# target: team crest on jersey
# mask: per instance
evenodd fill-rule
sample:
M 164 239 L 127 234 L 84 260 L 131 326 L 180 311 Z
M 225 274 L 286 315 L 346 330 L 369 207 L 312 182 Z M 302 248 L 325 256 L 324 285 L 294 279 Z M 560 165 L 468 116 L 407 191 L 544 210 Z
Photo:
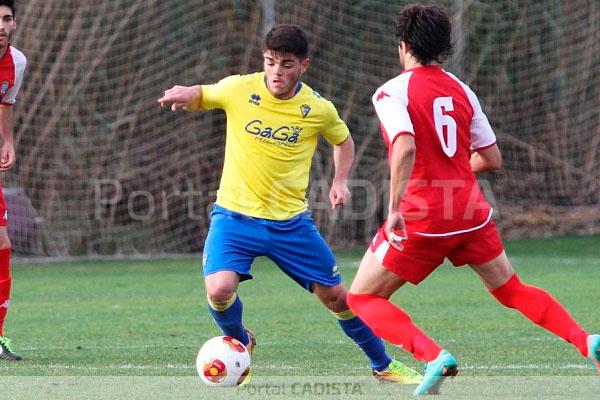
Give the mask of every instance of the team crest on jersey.
M 7 92 L 9 88 L 9 81 L 2 81 L 2 83 L 0 87 L 0 102 L 2 101 L 3 97 Z
M 304 118 L 306 118 L 311 110 L 311 108 L 308 104 L 304 104 L 300 106 L 301 111 L 303 119 Z
M 260 102 L 261 98 L 259 94 L 254 93 L 250 95 L 249 103 L 253 104 L 257 106 L 261 105 L 260 104 Z

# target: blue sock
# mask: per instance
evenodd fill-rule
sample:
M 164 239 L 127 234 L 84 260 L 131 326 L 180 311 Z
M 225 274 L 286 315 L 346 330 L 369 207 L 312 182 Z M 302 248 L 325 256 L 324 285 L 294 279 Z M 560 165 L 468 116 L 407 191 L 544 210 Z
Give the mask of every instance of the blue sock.
M 355 316 L 348 319 L 343 319 L 344 315 L 347 317 L 353 315 L 349 309 L 348 311 L 340 313 L 334 313 L 344 333 L 354 341 L 368 357 L 372 368 L 378 371 L 382 371 L 388 367 L 392 360 L 387 354 L 385 348 L 383 341 L 378 337 L 374 333 L 362 320 Z
M 208 308 L 215 322 L 225 336 L 230 336 L 237 339 L 245 345 L 249 344 L 249 339 L 245 328 L 242 323 L 242 317 L 243 305 L 236 292 L 229 300 L 222 302 L 215 302 L 209 299 L 208 300 Z

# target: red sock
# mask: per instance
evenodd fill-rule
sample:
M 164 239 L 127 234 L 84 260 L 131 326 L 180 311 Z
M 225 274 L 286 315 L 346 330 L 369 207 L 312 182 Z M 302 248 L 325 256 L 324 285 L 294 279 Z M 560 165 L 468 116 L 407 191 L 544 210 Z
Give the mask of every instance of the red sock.
M 525 316 L 533 322 L 576 346 L 583 356 L 587 357 L 587 345 L 586 341 L 588 335 L 573 319 L 564 307 L 548 293 L 542 289 L 536 287 L 523 284 L 515 274 L 503 285 L 489 292 L 501 303 L 507 307 L 519 310 Z
M 428 337 L 417 327 L 413 324 L 409 315 L 386 299 L 382 297 L 365 294 L 353 294 L 349 293 L 347 297 L 348 304 L 352 310 L 357 315 L 374 331 L 376 335 L 388 341 L 393 344 L 397 345 L 412 353 L 415 359 L 428 362 L 434 360 L 439 354 L 442 349 L 432 340 Z
M 10 267 L 10 260 L 11 248 L 0 249 L 0 336 L 3 336 L 3 326 L 7 310 L 10 297 L 11 282 Z

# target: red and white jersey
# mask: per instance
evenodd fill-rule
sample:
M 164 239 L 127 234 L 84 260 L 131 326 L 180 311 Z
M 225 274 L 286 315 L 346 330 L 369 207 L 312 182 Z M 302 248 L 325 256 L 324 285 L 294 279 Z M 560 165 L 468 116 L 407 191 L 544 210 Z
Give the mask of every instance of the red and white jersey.
M 5 105 L 13 105 L 16 101 L 16 97 L 22 83 L 26 65 L 26 58 L 24 54 L 13 46 L 9 45 L 7 50 L 2 58 L 0 58 L 0 104 Z
M 492 210 L 482 194 L 470 164 L 471 152 L 495 145 L 496 138 L 475 94 L 467 85 L 438 66 L 422 66 L 405 71 L 380 87 L 374 94 L 372 99 L 381 124 L 384 139 L 388 147 L 388 157 L 391 157 L 392 145 L 397 135 L 408 134 L 414 135 L 416 146 L 416 159 L 408 187 L 401 203 L 400 210 L 405 218 L 408 234 L 416 234 L 424 236 L 447 236 L 475 230 L 485 225 L 491 218 Z

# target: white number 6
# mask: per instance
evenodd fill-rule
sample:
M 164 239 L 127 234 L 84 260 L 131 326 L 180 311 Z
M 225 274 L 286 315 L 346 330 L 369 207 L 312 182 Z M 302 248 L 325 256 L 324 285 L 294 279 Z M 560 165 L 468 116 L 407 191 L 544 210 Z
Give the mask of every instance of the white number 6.
M 433 106 L 433 112 L 436 131 L 444 152 L 448 157 L 452 157 L 456 153 L 457 147 L 457 130 L 456 121 L 449 115 L 443 113 L 454 110 L 452 97 L 439 97 L 434 99 Z M 444 136 L 444 127 L 446 127 L 446 140 Z

